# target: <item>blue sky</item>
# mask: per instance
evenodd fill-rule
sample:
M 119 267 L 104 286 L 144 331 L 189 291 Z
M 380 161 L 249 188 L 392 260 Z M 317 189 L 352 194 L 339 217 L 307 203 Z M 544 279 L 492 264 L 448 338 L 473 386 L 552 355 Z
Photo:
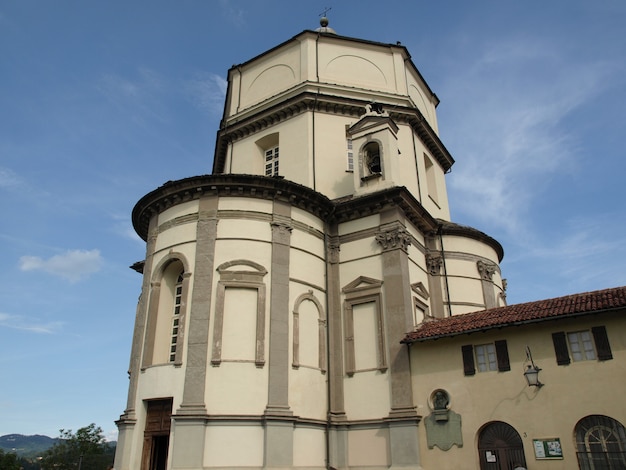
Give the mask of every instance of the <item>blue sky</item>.
M 624 177 L 626 166 L 623 139 L 626 129 L 626 4 L 623 0 L 528 2 L 499 0 L 423 2 L 355 0 L 315 1 L 163 1 L 0 0 L 0 300 L 0 435 L 12 433 L 57 435 L 60 428 L 75 430 L 95 421 L 113 439 L 116 420 L 126 405 L 128 363 L 134 318 L 142 277 L 127 267 L 144 257 L 144 245 L 131 228 L 130 212 L 139 198 L 166 181 L 210 172 L 216 132 L 222 112 L 227 68 L 251 58 L 305 30 L 317 28 L 321 10 L 330 5 L 330 24 L 339 34 L 388 43 L 401 42 L 441 102 L 438 109 L 440 137 L 457 161 L 447 179 L 453 221 L 481 229 L 504 245 L 503 276 L 508 279 L 508 303 L 517 303 L 626 284 Z

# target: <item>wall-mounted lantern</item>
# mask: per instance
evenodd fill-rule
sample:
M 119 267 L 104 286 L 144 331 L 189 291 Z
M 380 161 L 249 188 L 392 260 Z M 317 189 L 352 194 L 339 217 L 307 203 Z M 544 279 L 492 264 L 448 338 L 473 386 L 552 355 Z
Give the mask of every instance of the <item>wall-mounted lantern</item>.
M 536 366 L 532 358 L 532 355 L 529 347 L 526 345 L 526 363 L 525 361 L 526 369 L 524 375 L 527 382 L 529 386 L 534 387 L 541 388 L 544 384 L 540 382 L 538 377 L 541 370 L 538 366 Z

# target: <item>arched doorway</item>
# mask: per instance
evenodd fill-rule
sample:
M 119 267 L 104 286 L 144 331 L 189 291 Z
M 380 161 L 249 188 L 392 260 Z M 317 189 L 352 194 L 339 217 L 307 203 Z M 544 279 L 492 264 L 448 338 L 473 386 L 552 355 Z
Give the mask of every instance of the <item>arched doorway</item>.
M 578 462 L 580 469 L 589 470 L 626 470 L 626 429 L 621 423 L 609 417 L 601 415 L 591 415 L 582 419 L 576 424 L 575 431 Z
M 497 421 L 489 423 L 483 427 L 479 434 L 478 447 L 481 470 L 512 470 L 519 466 L 527 467 L 526 466 L 522 439 L 515 429 L 507 423 Z

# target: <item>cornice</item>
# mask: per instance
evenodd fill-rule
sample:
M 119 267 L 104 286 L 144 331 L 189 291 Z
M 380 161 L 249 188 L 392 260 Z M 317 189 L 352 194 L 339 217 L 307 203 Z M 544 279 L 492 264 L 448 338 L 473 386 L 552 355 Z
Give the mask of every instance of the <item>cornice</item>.
M 380 213 L 384 209 L 395 206 L 400 208 L 408 219 L 424 233 L 429 233 L 437 230 L 438 226 L 437 220 L 430 215 L 427 211 L 410 193 L 405 187 L 394 187 L 356 197 L 348 197 L 335 200 L 336 207 L 332 215 L 333 221 L 340 223 L 371 215 Z
M 401 209 L 405 217 L 425 235 L 433 234 L 454 235 L 471 238 L 482 242 L 492 247 L 501 261 L 503 257 L 503 249 L 499 242 L 480 231 L 473 228 L 434 218 L 412 195 L 406 187 L 394 187 L 356 197 L 350 196 L 333 200 L 307 187 L 279 177 L 268 177 L 257 175 L 229 174 L 195 176 L 175 181 L 169 181 L 160 187 L 147 194 L 138 201 L 132 212 L 132 224 L 137 233 L 145 242 L 148 237 L 148 229 L 151 217 L 171 207 L 207 196 L 230 196 L 282 201 L 305 210 L 327 223 L 333 224 L 342 223 L 368 216 L 378 214 L 393 207 Z M 209 217 L 218 218 L 218 212 Z
M 261 107 L 240 120 L 232 122 L 222 121 L 217 135 L 213 167 L 213 173 L 222 173 L 224 170 L 228 144 L 268 128 L 302 113 L 310 111 L 346 116 L 359 117 L 366 113 L 367 106 L 371 103 L 371 99 L 367 100 L 360 99 L 353 96 L 341 96 L 328 94 L 333 90 L 328 89 L 326 93 L 318 93 L 308 90 L 291 90 L 297 94 L 267 107 Z M 397 102 L 398 96 L 377 97 L 383 105 L 389 107 L 389 116 L 393 121 L 405 123 L 410 125 L 428 150 L 446 172 L 450 170 L 455 161 L 421 112 L 416 108 L 402 105 Z M 315 85 L 319 88 L 329 84 L 306 84 L 306 86 Z M 395 103 L 385 103 L 385 100 L 396 101 Z M 343 90 L 336 90 L 338 94 Z
M 196 176 L 174 181 L 170 181 L 141 198 L 135 206 L 132 212 L 132 220 L 134 229 L 142 239 L 147 240 L 149 221 L 152 216 L 178 204 L 198 199 L 204 196 L 233 196 L 284 201 L 295 207 L 301 208 L 325 220 L 333 208 L 332 202 L 326 197 L 321 194 L 306 187 L 281 178 L 274 178 L 255 175 L 247 175 L 219 174 Z
M 453 222 L 437 219 L 437 220 L 440 225 L 440 233 L 443 235 L 449 235 L 470 238 L 484 243 L 492 247 L 496 251 L 499 261 L 501 262 L 504 256 L 504 251 L 502 246 L 499 242 L 488 235 L 472 227 L 461 225 Z

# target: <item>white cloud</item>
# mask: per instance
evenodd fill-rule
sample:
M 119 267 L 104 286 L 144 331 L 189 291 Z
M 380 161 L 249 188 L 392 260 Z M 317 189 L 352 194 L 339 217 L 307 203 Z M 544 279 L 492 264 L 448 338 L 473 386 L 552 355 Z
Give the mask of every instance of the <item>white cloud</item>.
M 470 64 L 455 65 L 456 74 L 450 74 L 444 93 L 452 106 L 449 110 L 452 124 L 445 127 L 447 134 L 442 137 L 459 161 L 450 176 L 449 183 L 455 210 L 461 211 L 485 223 L 505 229 L 509 234 L 522 238 L 527 236 L 523 221 L 529 209 L 556 172 L 572 171 L 577 165 L 577 136 L 565 127 L 564 121 L 580 108 L 593 100 L 608 84 L 606 77 L 615 71 L 610 64 L 602 63 L 596 64 L 567 62 L 555 47 L 525 38 L 518 38 L 486 46 L 478 60 Z
M 60 329 L 63 324 L 62 322 L 53 322 L 43 323 L 35 319 L 28 319 L 22 316 L 16 315 L 12 315 L 4 313 L 0 313 L 0 327 L 10 328 L 37 333 L 52 334 L 60 330 Z
M 15 188 L 21 185 L 22 183 L 21 179 L 17 175 L 16 173 L 9 169 L 0 167 L 0 189 L 10 189 Z
M 113 442 L 117 441 L 119 433 L 120 432 L 116 429 L 114 429 L 107 432 L 106 431 L 104 435 L 105 437 L 105 441 L 109 442 Z
M 243 10 L 235 7 L 231 1 L 227 0 L 220 0 L 220 3 L 223 13 L 227 18 L 230 21 L 237 27 L 243 27 L 246 22 L 245 22 Z
M 20 258 L 20 269 L 23 271 L 41 271 L 64 278 L 72 282 L 76 282 L 87 277 L 91 274 L 100 270 L 103 260 L 98 249 L 92 250 L 69 250 L 63 254 L 53 256 L 47 260 L 36 256 L 24 256 Z
M 194 79 L 188 81 L 186 85 L 187 93 L 191 100 L 196 106 L 213 114 L 221 115 L 223 111 L 223 105 L 227 87 L 227 81 L 219 75 L 211 73 L 197 75 Z

